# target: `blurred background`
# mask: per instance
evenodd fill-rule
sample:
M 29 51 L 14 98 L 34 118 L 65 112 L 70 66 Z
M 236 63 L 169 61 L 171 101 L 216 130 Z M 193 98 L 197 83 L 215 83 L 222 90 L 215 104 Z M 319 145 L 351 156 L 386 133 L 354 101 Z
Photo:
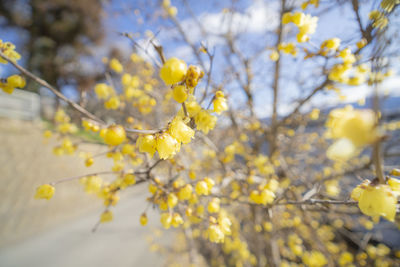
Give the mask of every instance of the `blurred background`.
M 151 42 L 157 39 L 163 46 L 167 57 L 175 56 L 193 64 L 202 64 L 206 70 L 210 67 L 203 57 L 193 52 L 192 44 L 198 48 L 201 42 L 215 51 L 213 80 L 216 85 L 222 84 L 229 93 L 230 104 L 237 110 L 246 113 L 248 100 L 236 77 L 237 58 L 231 56 L 228 32 L 246 57 L 254 56 L 253 69 L 254 73 L 252 91 L 254 95 L 254 111 L 257 117 L 267 122 L 271 115 L 272 91 L 266 89 L 273 79 L 267 75 L 273 66 L 264 63 L 269 60 L 264 48 L 274 42 L 274 30 L 278 22 L 278 1 L 193 1 L 183 0 L 171 1 L 178 9 L 179 25 L 166 19 L 160 1 L 122 0 L 0 0 L 0 40 L 13 42 L 22 56 L 20 64 L 59 89 L 68 97 L 87 106 L 92 112 L 97 110 L 93 88 L 96 83 L 104 81 L 105 67 L 101 59 L 114 57 L 126 64 L 133 51 L 153 64 L 157 56 Z M 139 225 L 139 218 L 146 203 L 147 190 L 143 184 L 129 190 L 122 195 L 120 203 L 115 209 L 115 219 L 112 223 L 103 225 L 93 234 L 92 230 L 103 210 L 101 203 L 83 193 L 80 184 L 67 182 L 51 201 L 35 201 L 33 197 L 36 187 L 41 184 L 67 177 L 84 174 L 87 170 L 80 159 L 75 157 L 55 157 L 51 151 L 56 142 L 43 140 L 42 132 L 49 127 L 54 112 L 61 103 L 50 92 L 29 80 L 25 90 L 16 90 L 11 96 L 0 91 L 0 191 L 0 266 L 161 266 L 165 260 L 161 253 L 152 253 L 152 241 L 155 237 L 162 242 L 169 243 L 172 238 L 167 234 L 162 236 L 153 229 L 159 226 L 158 217 L 148 213 L 149 225 L 144 228 Z M 336 34 L 350 44 L 357 26 L 348 6 L 350 1 L 325 1 L 316 36 L 316 43 Z M 288 80 L 282 91 L 278 115 L 285 116 L 294 108 L 294 101 L 305 95 L 307 88 L 311 88 L 318 78 L 314 77 L 313 65 L 297 68 L 302 62 L 292 59 L 285 59 L 287 63 L 282 75 Z M 397 74 L 399 65 L 398 42 L 399 29 L 393 26 L 388 50 L 394 55 L 390 59 L 396 73 L 382 85 L 386 96 L 381 104 L 388 121 L 400 119 L 400 78 Z M 371 106 L 371 91 L 369 86 L 360 86 L 356 90 L 344 90 L 340 96 L 333 92 L 323 93 L 303 107 L 302 111 L 308 112 L 314 107 L 322 108 L 325 114 L 340 101 L 358 107 L 363 100 L 367 106 Z M 98 159 L 91 170 L 101 171 L 112 166 L 108 159 Z M 12 67 L 0 65 L 0 78 L 17 72 Z M 363 10 L 367 13 L 380 1 L 363 1 Z M 227 9 L 232 10 L 237 14 L 233 21 L 226 22 Z M 96 153 L 102 149 L 95 145 L 86 145 L 85 150 Z M 388 160 L 388 165 L 397 165 L 400 154 Z M 394 230 L 393 239 L 394 246 L 398 245 L 399 232 Z M 322 127 L 324 122 L 320 121 L 314 127 Z M 361 20 L 367 22 L 367 16 L 362 15 Z M 140 66 L 131 65 L 130 69 L 135 70 Z M 127 32 L 131 38 L 124 37 Z M 393 24 L 399 23 L 395 18 Z

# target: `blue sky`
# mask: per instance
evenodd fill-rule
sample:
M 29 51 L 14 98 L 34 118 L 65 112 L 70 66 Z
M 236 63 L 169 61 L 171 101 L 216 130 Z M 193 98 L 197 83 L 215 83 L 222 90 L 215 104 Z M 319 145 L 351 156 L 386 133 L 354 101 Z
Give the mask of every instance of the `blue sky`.
M 102 47 L 96 48 L 99 62 L 107 48 L 116 47 L 129 54 L 133 45 L 124 37 L 119 36 L 118 32 L 136 33 L 136 40 L 148 48 L 150 53 L 155 54 L 148 42 L 145 32 L 149 30 L 157 34 L 157 38 L 163 46 L 167 57 L 175 56 L 183 59 L 190 64 L 198 64 L 190 48 L 184 43 L 170 21 L 161 17 L 162 11 L 159 1 L 152 1 L 138 0 L 134 1 L 114 0 L 111 5 L 106 5 L 104 24 L 106 31 L 106 40 Z M 275 1 L 238 1 L 232 6 L 230 1 L 190 1 L 188 3 L 206 29 L 212 33 L 224 33 L 226 26 L 224 18 L 223 8 L 232 8 L 236 11 L 234 23 L 234 27 L 241 37 L 238 46 L 245 55 L 251 55 L 256 50 L 274 44 L 275 40 L 272 32 L 276 28 L 278 6 Z M 289 56 L 283 55 L 282 73 L 285 77 L 281 81 L 282 89 L 280 95 L 281 104 L 279 108 L 281 114 L 289 112 L 293 106 L 294 100 L 304 95 L 304 91 L 311 89 L 318 81 L 312 76 L 317 64 L 304 64 L 300 57 L 293 59 Z M 326 38 L 339 37 L 347 44 L 352 45 L 360 39 L 351 6 L 348 4 L 342 7 L 331 8 L 319 18 L 317 32 L 311 37 L 311 42 L 318 45 Z M 216 34 L 204 40 L 188 12 L 182 0 L 171 0 L 172 4 L 178 8 L 178 18 L 193 43 L 197 46 L 203 41 L 216 51 L 212 80 L 220 82 L 227 76 L 223 72 L 227 66 L 225 51 L 227 46 Z M 272 99 L 271 90 L 272 65 L 268 58 L 268 52 L 260 55 L 252 66 L 255 73 L 253 88 L 257 113 L 261 117 L 269 116 Z M 224 88 L 230 96 L 230 101 L 239 107 L 244 105 L 245 101 L 244 95 L 236 83 L 230 83 Z M 349 96 L 349 101 L 354 101 L 368 94 L 367 86 L 345 90 L 344 94 Z M 338 97 L 332 93 L 318 95 L 314 103 L 321 105 L 332 104 L 338 102 Z M 21 37 L 14 31 L 1 31 L 1 36 L 5 39 L 15 42 L 18 46 Z M 371 1 L 362 6 L 362 22 L 366 25 L 368 13 L 377 2 Z M 399 89 L 396 85 L 400 80 L 395 77 L 386 85 L 393 94 L 400 94 Z M 70 87 L 63 90 L 71 98 L 76 97 L 74 90 Z M 326 8 L 330 1 L 322 1 L 321 8 Z M 304 84 L 301 88 L 295 84 L 304 78 Z M 306 12 L 315 15 L 315 9 L 309 8 Z M 286 37 L 284 41 L 290 41 L 294 37 Z M 394 65 L 398 67 L 398 58 Z M 207 59 L 204 55 L 204 59 L 207 64 Z M 289 28 L 296 32 L 295 28 Z

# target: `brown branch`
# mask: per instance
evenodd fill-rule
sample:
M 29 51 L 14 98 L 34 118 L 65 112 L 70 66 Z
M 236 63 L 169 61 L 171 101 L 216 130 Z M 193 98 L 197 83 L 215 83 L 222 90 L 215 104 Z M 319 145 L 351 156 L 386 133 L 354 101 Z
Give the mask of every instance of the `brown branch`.
M 310 100 L 313 96 L 324 88 L 332 82 L 327 78 L 318 86 L 307 96 L 300 101 L 292 112 L 283 118 L 278 124 L 280 126 L 288 122 L 293 116 L 299 112 L 299 111 L 303 106 L 305 104 Z
M 274 78 L 272 87 L 273 89 L 273 108 L 271 120 L 271 131 L 270 138 L 269 153 L 271 157 L 277 148 L 277 136 L 278 132 L 277 117 L 277 113 L 278 97 L 279 89 L 280 67 L 281 59 L 279 58 L 275 61 L 274 72 Z M 283 15 L 286 11 L 286 1 L 282 0 L 281 4 L 281 8 L 279 20 L 279 25 L 277 31 L 277 40 L 275 46 L 276 51 L 278 51 L 279 44 L 281 43 L 283 35 L 283 25 L 282 21 Z

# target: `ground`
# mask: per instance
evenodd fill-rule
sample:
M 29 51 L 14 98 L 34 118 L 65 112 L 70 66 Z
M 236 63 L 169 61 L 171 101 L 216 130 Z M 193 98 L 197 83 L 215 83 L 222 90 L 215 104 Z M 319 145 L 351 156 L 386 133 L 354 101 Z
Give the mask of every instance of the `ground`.
M 84 167 L 83 160 L 77 157 L 64 156 L 56 158 L 52 153 L 54 139 L 45 144 L 42 135 L 42 122 L 28 122 L 0 119 L 0 138 L 2 145 L 0 153 L 0 265 L 9 267 L 14 266 L 38 266 L 42 267 L 51 266 L 100 266 L 161 266 L 163 261 L 161 256 L 150 251 L 150 245 L 145 239 L 154 232 L 154 227 L 159 226 L 158 217 L 154 212 L 149 212 L 149 226 L 143 228 L 139 223 L 139 217 L 146 207 L 145 199 L 148 194 L 144 184 L 128 190 L 121 198 L 120 202 L 114 210 L 114 221 L 107 224 L 102 224 L 95 234 L 91 232 L 103 209 L 101 201 L 95 197 L 89 196 L 83 192 L 82 186 L 77 182 L 64 183 L 57 186 L 55 197 L 49 201 L 33 199 L 36 187 L 41 184 L 46 183 L 63 178 L 92 172 L 108 170 L 110 162 L 97 160 L 93 167 L 89 168 Z M 105 147 L 97 147 L 91 146 L 92 151 L 103 151 Z

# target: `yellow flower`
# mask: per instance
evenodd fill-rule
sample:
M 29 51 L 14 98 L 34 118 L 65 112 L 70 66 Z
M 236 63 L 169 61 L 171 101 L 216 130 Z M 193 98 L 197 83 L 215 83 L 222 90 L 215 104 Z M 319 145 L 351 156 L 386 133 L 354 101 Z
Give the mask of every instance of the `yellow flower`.
M 339 38 L 333 38 L 331 39 L 325 40 L 321 45 L 321 49 L 322 49 L 326 48 L 330 50 L 334 50 L 334 51 L 338 49 L 340 45 L 341 41 Z
M 220 199 L 218 198 L 213 198 L 208 204 L 207 209 L 209 213 L 215 213 L 219 212 L 220 208 Z
M 43 184 L 45 185 L 42 185 L 37 188 L 35 198 L 38 199 L 47 199 L 47 200 L 51 199 L 55 192 L 55 188 L 52 186 L 48 184 Z
M 224 234 L 221 229 L 219 225 L 216 225 L 214 224 L 209 226 L 208 231 L 209 240 L 212 242 L 217 243 L 222 243 L 224 240 L 225 235 Z
M 326 154 L 329 159 L 334 160 L 342 160 L 344 161 L 349 159 L 357 155 L 357 151 L 355 146 L 352 141 L 346 138 L 342 138 L 340 139 L 339 139 L 330 146 L 327 150 Z
M 381 216 L 385 218 L 390 221 L 394 221 L 394 219 L 396 212 L 396 208 L 397 200 L 393 193 L 388 185 L 376 185 L 378 186 L 371 185 L 367 185 L 361 193 L 358 203 L 360 210 L 365 214 L 372 217 L 377 217 Z
M 364 45 L 367 45 L 367 40 L 364 38 L 361 39 L 361 40 L 356 43 L 357 48 L 360 49 L 366 46 Z
M 126 73 L 124 74 L 123 74 L 121 78 L 121 82 L 124 87 L 128 87 L 131 84 L 132 80 L 132 76 L 130 74 Z
M 85 181 L 85 192 L 90 193 L 98 193 L 100 190 L 103 182 L 101 178 L 97 176 L 89 176 L 91 177 L 87 177 L 84 181 Z
M 356 60 L 355 56 L 352 53 L 350 48 L 346 48 L 341 51 L 340 51 L 338 56 L 342 58 L 344 64 L 351 64 L 355 62 Z
M 9 86 L 14 87 L 21 88 L 25 87 L 26 83 L 25 79 L 19 75 L 12 75 L 7 78 L 7 82 Z
M 297 55 L 298 51 L 296 47 L 295 43 L 291 42 L 292 43 L 280 43 L 278 46 L 278 50 L 284 52 L 282 53 L 290 54 L 295 57 Z
M 389 178 L 388 180 L 388 184 L 390 187 L 392 191 L 400 193 L 400 180 L 398 179 L 393 178 Z M 398 176 L 400 176 L 399 174 Z
M 232 224 L 229 218 L 227 217 L 225 212 L 221 211 L 218 218 L 218 223 L 224 235 L 231 235 L 231 226 Z
M 172 226 L 176 228 L 180 226 L 182 223 L 183 225 L 183 220 L 180 214 L 176 213 L 174 213 L 172 217 L 172 221 L 171 222 Z
M 187 184 L 179 190 L 178 197 L 181 200 L 186 200 L 190 199 L 192 194 L 193 190 L 192 186 L 189 184 Z
M 3 53 L 9 58 L 13 61 L 16 61 L 20 59 L 21 58 L 20 54 L 15 51 L 15 45 L 9 42 L 3 42 L 0 38 L 0 48 Z M 4 59 L 0 57 L 0 63 L 5 64 L 9 63 Z
M 292 22 L 292 13 L 288 12 L 287 12 L 283 14 L 282 18 L 282 22 L 283 24 L 287 24 L 291 22 Z
M 210 111 L 202 109 L 195 117 L 195 122 L 197 126 L 197 129 L 205 133 L 206 134 L 215 127 L 217 120 L 218 119 L 214 116 L 210 114 Z
M 183 103 L 188 97 L 188 95 L 186 87 L 183 85 L 178 85 L 173 88 L 173 96 L 174 100 L 178 102 L 179 103 Z
M 143 213 L 140 217 L 140 224 L 143 226 L 147 225 L 148 219 L 146 213 Z
M 204 181 L 199 181 L 196 185 L 195 190 L 198 195 L 208 195 L 209 193 L 209 191 L 207 183 Z
M 167 199 L 167 203 L 169 208 L 173 208 L 177 205 L 178 201 L 178 200 L 177 196 L 173 193 L 169 193 L 171 194 L 168 194 Z
M 170 17 L 175 17 L 177 15 L 178 11 L 176 7 L 174 6 L 169 7 L 167 8 L 167 12 Z
M 277 61 L 278 60 L 280 56 L 279 57 L 279 52 L 275 50 L 271 51 L 271 52 L 269 56 L 270 60 L 275 61 Z
M 197 102 L 194 96 L 190 95 L 188 98 L 188 101 L 186 102 L 186 106 L 188 113 L 191 118 L 198 114 L 201 109 L 201 107 Z M 179 115 L 184 116 L 183 111 L 181 108 Z
M 113 220 L 113 215 L 111 211 L 106 211 L 102 213 L 100 218 L 100 222 L 103 223 L 109 222 Z
M 186 79 L 186 85 L 191 88 L 196 87 L 200 79 L 204 76 L 204 72 L 197 66 L 190 65 L 187 72 Z
M 107 99 L 110 95 L 112 91 L 112 88 L 107 85 L 108 84 L 103 83 L 99 83 L 98 85 L 97 83 L 94 89 L 96 94 L 99 99 Z
M 219 114 L 224 111 L 228 109 L 228 106 L 226 100 L 222 91 L 217 91 L 215 95 L 215 97 L 213 101 L 214 111 L 215 112 L 218 114 Z
M 327 260 L 325 256 L 321 252 L 313 250 L 314 251 L 308 252 L 307 252 L 302 256 L 303 263 L 310 267 L 321 267 L 326 265 L 327 264 Z
M 372 143 L 379 137 L 379 133 L 375 126 L 376 122 L 376 117 L 375 113 L 371 110 L 355 110 L 350 106 L 340 109 L 336 109 L 330 112 L 326 125 L 329 129 L 328 133 L 330 138 L 346 138 L 350 140 L 355 146 L 360 147 Z
M 120 101 L 118 96 L 114 96 L 110 98 L 105 102 L 104 101 L 104 105 L 106 109 L 110 109 L 114 110 L 118 109 L 120 105 Z
M 185 62 L 174 57 L 169 59 L 164 63 L 164 64 L 160 71 L 160 77 L 164 82 L 166 85 L 170 85 L 175 84 L 182 81 L 185 77 L 187 70 L 187 66 Z
M 122 154 L 126 155 L 134 153 L 134 149 L 135 149 L 134 145 L 130 144 L 124 144 L 121 151 Z
M 126 133 L 124 128 L 122 126 L 118 125 L 110 125 L 106 130 L 104 134 L 104 142 L 109 145 L 114 146 L 116 146 L 120 144 L 125 141 L 126 137 Z
M 339 260 L 339 265 L 342 266 L 347 266 L 352 263 L 354 259 L 353 254 L 349 253 L 351 252 L 345 251 L 347 252 L 344 252 L 340 255 Z
M 180 148 L 180 144 L 177 141 L 177 140 L 172 137 L 169 133 L 165 132 L 164 132 L 157 137 L 156 142 L 156 148 L 158 152 L 161 159 L 167 159 L 173 157 Z
M 169 229 L 171 225 L 172 221 L 172 217 L 170 213 L 162 213 L 160 219 L 162 225 L 165 229 Z
M 173 138 L 174 138 L 179 142 L 183 142 L 181 143 L 185 144 L 189 143 L 194 136 L 195 132 L 193 129 L 186 125 L 180 117 L 175 117 L 169 126 L 169 132 Z
M 300 12 L 296 12 L 292 15 L 291 22 L 292 22 L 297 26 L 299 27 L 303 25 L 305 21 L 305 14 Z
M 126 174 L 123 179 L 124 184 L 128 186 L 130 185 L 134 185 L 136 182 L 135 175 L 133 174 Z
M 275 194 L 271 191 L 267 189 L 263 189 L 261 192 L 260 197 L 260 204 L 266 205 L 272 203 L 275 197 Z
M 143 153 L 145 152 L 149 153 L 151 157 L 153 156 L 156 151 L 156 138 L 152 135 L 140 135 L 137 140 L 136 145 L 139 149 L 139 151 Z
M 114 58 L 110 60 L 109 67 L 113 70 L 118 73 L 121 73 L 123 71 L 123 67 L 119 61 L 117 60 L 119 59 Z

